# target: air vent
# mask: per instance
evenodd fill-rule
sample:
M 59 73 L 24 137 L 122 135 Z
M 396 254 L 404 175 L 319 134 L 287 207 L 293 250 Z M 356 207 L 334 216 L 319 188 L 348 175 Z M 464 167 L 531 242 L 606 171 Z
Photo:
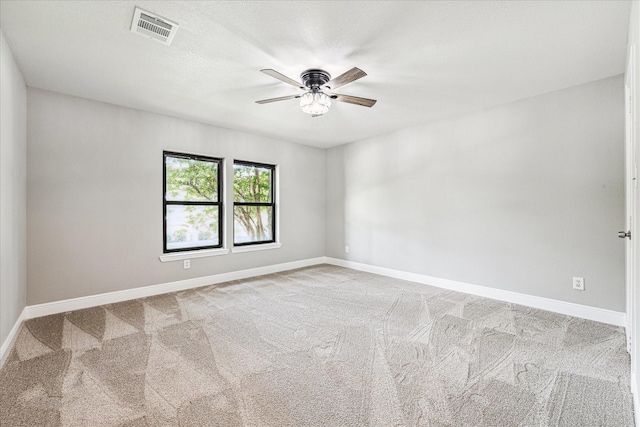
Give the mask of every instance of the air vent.
M 131 31 L 142 36 L 156 40 L 168 45 L 171 43 L 179 26 L 178 24 L 170 21 L 136 7 L 135 10 L 131 28 Z

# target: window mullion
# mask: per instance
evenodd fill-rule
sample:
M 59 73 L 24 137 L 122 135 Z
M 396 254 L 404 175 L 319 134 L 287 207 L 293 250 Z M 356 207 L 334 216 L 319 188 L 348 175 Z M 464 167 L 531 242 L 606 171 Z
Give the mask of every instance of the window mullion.
M 270 207 L 274 206 L 274 203 L 270 203 L 258 202 L 254 203 L 250 202 L 234 202 L 234 205 L 237 206 L 259 206 Z
M 210 206 L 221 205 L 221 202 L 217 201 L 215 202 L 193 201 L 177 201 L 173 200 L 164 202 L 168 205 L 183 205 L 204 206 Z

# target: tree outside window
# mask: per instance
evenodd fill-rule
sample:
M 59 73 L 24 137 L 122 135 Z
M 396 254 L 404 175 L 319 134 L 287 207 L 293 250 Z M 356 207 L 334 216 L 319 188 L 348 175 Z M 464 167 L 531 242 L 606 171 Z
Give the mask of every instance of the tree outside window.
M 171 252 L 222 247 L 222 204 L 221 199 L 222 177 L 221 159 L 189 154 L 169 152 L 164 152 L 164 253 Z
M 234 245 L 237 246 L 275 242 L 275 166 L 266 164 L 242 161 L 234 161 Z

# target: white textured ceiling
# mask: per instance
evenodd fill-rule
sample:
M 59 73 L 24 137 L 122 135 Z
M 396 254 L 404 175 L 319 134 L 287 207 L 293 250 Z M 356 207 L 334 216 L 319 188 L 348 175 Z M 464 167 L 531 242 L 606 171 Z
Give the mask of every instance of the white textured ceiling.
M 329 147 L 389 132 L 420 123 L 461 114 L 623 73 L 624 69 L 630 7 L 629 1 L 546 1 L 314 2 L 96 1 L 0 1 L 1 26 L 28 86 L 165 114 L 320 147 Z M 341 93 L 379 100 L 373 108 L 334 102 L 328 114 L 314 119 L 301 111 L 296 100 L 260 105 L 254 100 L 295 94 L 298 90 L 259 72 L 263 68 L 273 68 L 294 79 L 306 68 L 322 68 L 336 76 L 356 65 L 369 75 L 337 91 Z M 135 5 L 179 23 L 180 27 L 170 47 L 134 34 L 129 30 Z

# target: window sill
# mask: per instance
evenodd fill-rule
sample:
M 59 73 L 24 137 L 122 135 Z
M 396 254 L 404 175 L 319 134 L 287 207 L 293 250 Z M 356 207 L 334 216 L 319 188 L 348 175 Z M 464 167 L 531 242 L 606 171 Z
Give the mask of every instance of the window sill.
M 229 253 L 229 249 L 210 249 L 206 250 L 200 250 L 180 252 L 164 254 L 159 257 L 160 261 L 164 263 L 165 262 L 177 261 L 182 260 L 214 256 L 225 255 Z
M 256 251 L 274 249 L 282 247 L 280 243 L 270 243 L 268 244 L 260 244 L 244 246 L 240 246 L 232 248 L 232 253 L 238 253 Z

